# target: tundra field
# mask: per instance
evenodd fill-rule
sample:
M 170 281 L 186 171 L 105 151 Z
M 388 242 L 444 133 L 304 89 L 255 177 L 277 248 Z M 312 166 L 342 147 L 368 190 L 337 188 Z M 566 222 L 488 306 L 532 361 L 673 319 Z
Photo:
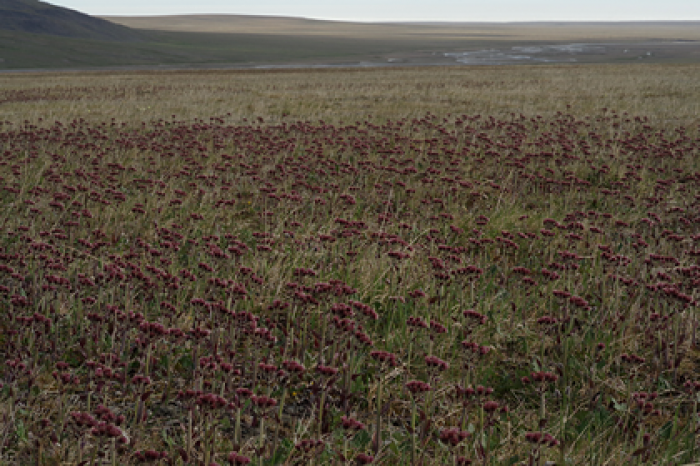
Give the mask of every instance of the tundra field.
M 0 74 L 0 464 L 5 465 L 306 465 L 382 464 L 387 465 L 682 465 L 699 461 L 700 341 L 700 66 L 648 64 L 333 70 Z
M 62 30 L 63 36 L 31 33 L 36 29 L 14 30 L 18 22 L 11 19 L 13 11 L 0 7 L 0 71 L 27 69 L 90 69 L 96 67 L 151 67 L 209 68 L 305 65 L 359 65 L 386 66 L 426 64 L 455 65 L 466 57 L 484 64 L 550 63 L 619 64 L 637 63 L 686 64 L 700 63 L 700 21 L 654 21 L 589 23 L 579 22 L 485 23 L 360 23 L 313 20 L 298 18 L 225 15 L 195 15 L 152 17 L 106 17 L 112 24 L 93 24 L 88 16 L 80 24 L 61 22 L 62 15 L 50 14 L 52 10 L 36 9 L 36 2 L 27 0 L 11 0 L 35 4 L 30 10 L 36 15 L 37 23 L 18 23 Z

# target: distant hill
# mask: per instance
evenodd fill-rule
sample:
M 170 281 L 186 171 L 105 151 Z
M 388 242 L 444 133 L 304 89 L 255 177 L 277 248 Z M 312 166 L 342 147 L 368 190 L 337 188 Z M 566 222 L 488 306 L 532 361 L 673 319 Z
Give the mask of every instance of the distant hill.
M 700 40 L 700 21 L 629 21 L 607 22 L 575 22 L 553 21 L 497 23 L 481 22 L 378 22 L 374 23 L 307 19 L 296 17 L 211 14 L 204 15 L 146 16 L 103 16 L 108 20 L 138 30 L 153 30 L 177 32 L 257 34 L 264 35 L 315 36 L 370 39 L 375 40 L 429 40 L 436 39 L 512 41 L 581 41 L 640 40 Z
M 467 63 L 456 59 L 454 52 L 493 51 L 509 54 L 517 47 L 590 42 L 623 42 L 627 45 L 618 45 L 619 53 L 600 53 L 572 56 L 565 51 L 556 56 L 547 55 L 541 62 L 562 61 L 629 62 L 643 59 L 647 62 L 700 62 L 700 22 L 562 23 L 441 23 L 425 25 L 393 23 L 365 23 L 285 17 L 226 15 L 155 16 L 143 17 L 94 17 L 37 0 L 0 0 L 0 71 L 28 69 L 90 69 L 102 67 L 194 67 L 211 68 L 304 65 L 321 66 L 347 64 L 388 66 L 420 64 L 438 65 Z M 632 48 L 635 42 L 645 50 Z M 653 50 L 648 43 L 657 44 Z
M 124 26 L 115 24 L 106 20 L 94 17 L 69 9 L 56 6 L 36 0 L 0 0 L 0 30 L 85 39 L 127 42 L 142 40 L 143 34 Z

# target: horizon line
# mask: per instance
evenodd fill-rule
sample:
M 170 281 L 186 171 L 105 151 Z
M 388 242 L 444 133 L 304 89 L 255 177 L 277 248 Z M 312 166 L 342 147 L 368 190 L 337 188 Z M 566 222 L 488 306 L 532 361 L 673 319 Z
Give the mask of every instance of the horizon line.
M 429 19 L 376 19 L 372 20 L 362 19 L 347 19 L 295 16 L 280 14 L 253 14 L 231 13 L 176 13 L 174 14 L 98 14 L 93 16 L 102 17 L 142 17 L 217 16 L 232 16 L 262 18 L 284 18 L 317 21 L 371 23 L 385 23 L 448 24 L 467 24 L 486 23 L 509 24 L 540 23 L 638 23 L 671 22 L 683 23 L 700 22 L 700 18 L 686 19 L 540 19 L 518 20 L 451 20 Z

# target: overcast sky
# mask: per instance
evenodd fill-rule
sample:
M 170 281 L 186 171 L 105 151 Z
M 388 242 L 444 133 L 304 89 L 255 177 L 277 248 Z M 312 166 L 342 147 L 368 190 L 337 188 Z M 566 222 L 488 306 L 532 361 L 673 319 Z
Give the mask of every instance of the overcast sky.
M 604 21 L 627 20 L 700 20 L 700 0 L 590 0 L 573 2 L 569 0 L 346 0 L 120 0 L 48 0 L 48 3 L 67 7 L 93 15 L 134 15 L 219 14 L 274 15 L 326 19 L 368 21 L 414 20 L 423 21 L 509 21 L 564 20 L 578 21 L 593 20 Z

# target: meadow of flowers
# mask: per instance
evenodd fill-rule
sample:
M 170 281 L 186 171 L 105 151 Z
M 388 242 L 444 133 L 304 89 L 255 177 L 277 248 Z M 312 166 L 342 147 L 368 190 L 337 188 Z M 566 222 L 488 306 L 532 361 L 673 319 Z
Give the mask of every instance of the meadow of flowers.
M 0 124 L 0 463 L 29 465 L 451 464 L 455 465 L 684 464 L 700 458 L 698 406 L 700 355 L 697 312 L 700 281 L 700 128 L 657 124 L 650 116 L 605 108 L 583 115 L 565 107 L 549 114 L 426 113 L 416 117 L 378 118 L 366 113 L 343 123 L 289 117 L 235 119 L 226 114 L 187 119 L 175 116 L 144 121 L 39 119 Z

